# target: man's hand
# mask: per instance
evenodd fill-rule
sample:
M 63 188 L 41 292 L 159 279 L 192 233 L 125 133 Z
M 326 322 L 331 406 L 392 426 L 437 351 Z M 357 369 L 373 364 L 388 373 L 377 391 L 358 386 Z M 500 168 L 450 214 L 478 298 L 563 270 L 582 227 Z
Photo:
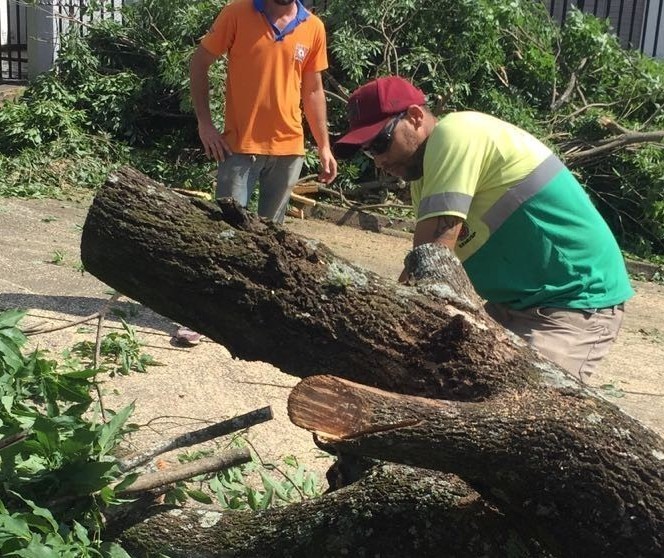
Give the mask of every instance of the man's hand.
M 232 155 L 232 151 L 224 138 L 214 125 L 212 123 L 208 124 L 199 124 L 198 130 L 200 138 L 206 153 L 209 158 L 213 158 L 218 162 L 223 162 L 228 156 Z
M 327 184 L 331 182 L 336 178 L 338 169 L 337 162 L 332 153 L 330 147 L 326 147 L 319 149 L 320 171 L 318 178 L 320 181 Z

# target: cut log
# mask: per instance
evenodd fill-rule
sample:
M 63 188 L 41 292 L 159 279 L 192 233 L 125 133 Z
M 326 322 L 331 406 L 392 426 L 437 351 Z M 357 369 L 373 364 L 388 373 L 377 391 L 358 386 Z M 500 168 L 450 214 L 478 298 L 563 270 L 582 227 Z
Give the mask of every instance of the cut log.
M 295 185 L 293 189 L 293 193 L 297 194 L 301 194 L 316 193 L 319 191 L 319 185 L 314 182 L 302 182 Z
M 316 201 L 305 196 L 293 192 L 290 197 L 292 201 L 300 203 L 304 205 L 312 206 L 312 207 L 316 205 Z
M 181 196 L 127 167 L 117 172 L 97 194 L 88 214 L 82 236 L 81 257 L 86 270 L 120 292 L 226 346 L 236 357 L 269 362 L 288 373 L 302 377 L 329 373 L 396 392 L 456 399 L 480 399 L 509 385 L 525 386 L 536 381 L 532 365 L 534 353 L 488 318 L 464 274 L 453 283 L 423 283 L 413 288 L 399 285 L 335 256 L 321 243 L 292 234 L 277 225 L 248 214 L 229 200 L 219 206 L 196 199 Z M 437 258 L 450 260 L 449 269 L 462 274 L 460 263 L 448 254 Z
M 289 399 L 289 415 L 294 423 L 315 433 L 326 443 L 335 445 L 342 452 L 456 473 L 488 499 L 521 519 L 556 556 L 664 556 L 664 444 L 661 439 L 624 415 L 611 404 L 575 391 L 545 389 L 509 392 L 481 403 L 436 401 L 385 392 L 329 376 L 307 378 L 295 387 Z
M 294 421 L 321 434 L 342 451 L 453 471 L 508 516 L 511 525 L 521 525 L 555 556 L 662 557 L 664 528 L 663 481 L 664 446 L 662 439 L 576 381 L 487 317 L 456 257 L 444 248 L 425 244 L 412 252 L 405 263 L 414 284 L 401 286 L 336 257 L 321 244 L 287 232 L 283 228 L 250 215 L 227 199 L 216 205 L 180 196 L 131 169 L 120 170 L 96 196 L 83 229 L 82 260 L 87 270 L 117 290 L 219 342 L 240 358 L 267 361 L 300 378 L 328 374 L 391 392 L 392 404 L 400 394 L 442 400 L 419 409 L 408 405 L 396 415 L 388 404 L 346 406 L 329 384 L 306 383 L 294 393 L 301 412 L 312 401 L 327 402 L 314 413 L 293 414 Z M 355 386 L 343 397 L 365 399 L 366 389 Z M 365 554 L 372 555 L 380 542 L 371 541 Z M 349 434 L 348 425 L 361 426 Z M 419 552 L 413 547 L 404 556 Z

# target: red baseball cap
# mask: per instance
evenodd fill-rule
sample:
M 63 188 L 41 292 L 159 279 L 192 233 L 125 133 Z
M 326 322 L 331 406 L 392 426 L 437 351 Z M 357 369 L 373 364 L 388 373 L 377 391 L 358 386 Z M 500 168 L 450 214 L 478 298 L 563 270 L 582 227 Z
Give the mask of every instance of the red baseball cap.
M 404 111 L 412 105 L 423 106 L 426 102 L 426 98 L 423 92 L 408 81 L 398 76 L 389 76 L 376 79 L 356 89 L 349 98 L 347 108 L 350 125 L 350 130 L 334 144 L 334 154 L 341 158 L 350 157 L 363 145 L 368 143 L 379 134 L 391 117 Z

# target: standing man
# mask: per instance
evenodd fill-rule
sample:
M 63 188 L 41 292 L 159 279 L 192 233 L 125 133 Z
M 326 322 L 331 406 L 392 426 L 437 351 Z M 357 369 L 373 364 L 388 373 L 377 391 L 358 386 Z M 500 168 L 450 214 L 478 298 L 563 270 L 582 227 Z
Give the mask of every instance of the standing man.
M 400 77 L 383 77 L 358 88 L 349 99 L 350 131 L 335 144 L 335 152 L 342 158 L 362 148 L 373 158 L 377 167 L 411 182 L 411 191 L 417 219 L 413 246 L 437 242 L 456 252 L 477 292 L 488 301 L 486 309 L 494 319 L 523 338 L 582 381 L 586 380 L 615 340 L 623 318 L 625 301 L 633 295 L 620 250 L 609 228 L 571 172 L 545 145 L 523 130 L 491 116 L 476 112 L 452 112 L 439 120 L 427 109 L 424 93 Z
M 321 74 L 327 67 L 326 40 L 324 26 L 320 19 L 306 10 L 299 0 L 235 0 L 224 7 L 192 57 L 190 70 L 192 98 L 198 121 L 199 135 L 207 155 L 219 162 L 216 197 L 232 197 L 245 207 L 258 180 L 260 187 L 259 214 L 281 224 L 283 220 L 292 186 L 299 178 L 304 156 L 304 139 L 300 101 L 317 145 L 321 166 L 320 180 L 328 183 L 336 177 L 337 165 L 331 152 L 327 128 L 326 103 Z M 221 55 L 227 55 L 228 62 L 225 92 L 225 127 L 222 133 L 214 126 L 210 113 L 208 71 L 211 64 Z
M 234 0 L 224 7 L 194 53 L 190 64 L 191 93 L 198 122 L 199 135 L 207 155 L 219 162 L 215 198 L 232 197 L 245 208 L 257 183 L 259 187 L 258 214 L 278 223 L 283 222 L 292 188 L 299 178 L 305 154 L 301 104 L 318 149 L 321 169 L 319 180 L 329 183 L 337 176 L 337 163 L 331 151 L 327 127 L 326 100 L 320 73 L 328 67 L 325 30 L 322 21 L 303 7 L 299 0 Z M 208 71 L 211 64 L 221 55 L 226 55 L 228 63 L 225 87 L 225 129 L 220 132 L 213 123 L 210 112 Z M 190 344 L 197 344 L 201 335 L 181 327 L 176 338 Z

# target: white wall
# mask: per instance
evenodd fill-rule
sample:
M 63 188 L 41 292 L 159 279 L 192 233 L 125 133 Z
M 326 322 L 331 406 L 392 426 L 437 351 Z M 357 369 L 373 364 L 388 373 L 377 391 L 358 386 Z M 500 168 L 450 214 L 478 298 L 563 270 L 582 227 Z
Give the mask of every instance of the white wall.
M 5 45 L 8 41 L 8 25 L 7 2 L 4 0 L 0 0 L 0 45 Z
M 0 44 L 5 45 L 11 43 L 15 43 L 20 38 L 22 43 L 25 44 L 27 39 L 26 8 L 25 4 L 20 0 L 0 0 Z M 17 13 L 17 5 L 18 7 L 18 16 L 20 20 L 20 30 L 18 26 Z
M 27 42 L 28 50 L 28 76 L 31 80 L 38 75 L 49 70 L 52 66 L 56 56 L 58 39 L 57 30 L 57 20 L 55 16 L 57 12 L 57 3 L 50 0 L 39 0 L 30 7 L 28 14 L 28 38 Z

